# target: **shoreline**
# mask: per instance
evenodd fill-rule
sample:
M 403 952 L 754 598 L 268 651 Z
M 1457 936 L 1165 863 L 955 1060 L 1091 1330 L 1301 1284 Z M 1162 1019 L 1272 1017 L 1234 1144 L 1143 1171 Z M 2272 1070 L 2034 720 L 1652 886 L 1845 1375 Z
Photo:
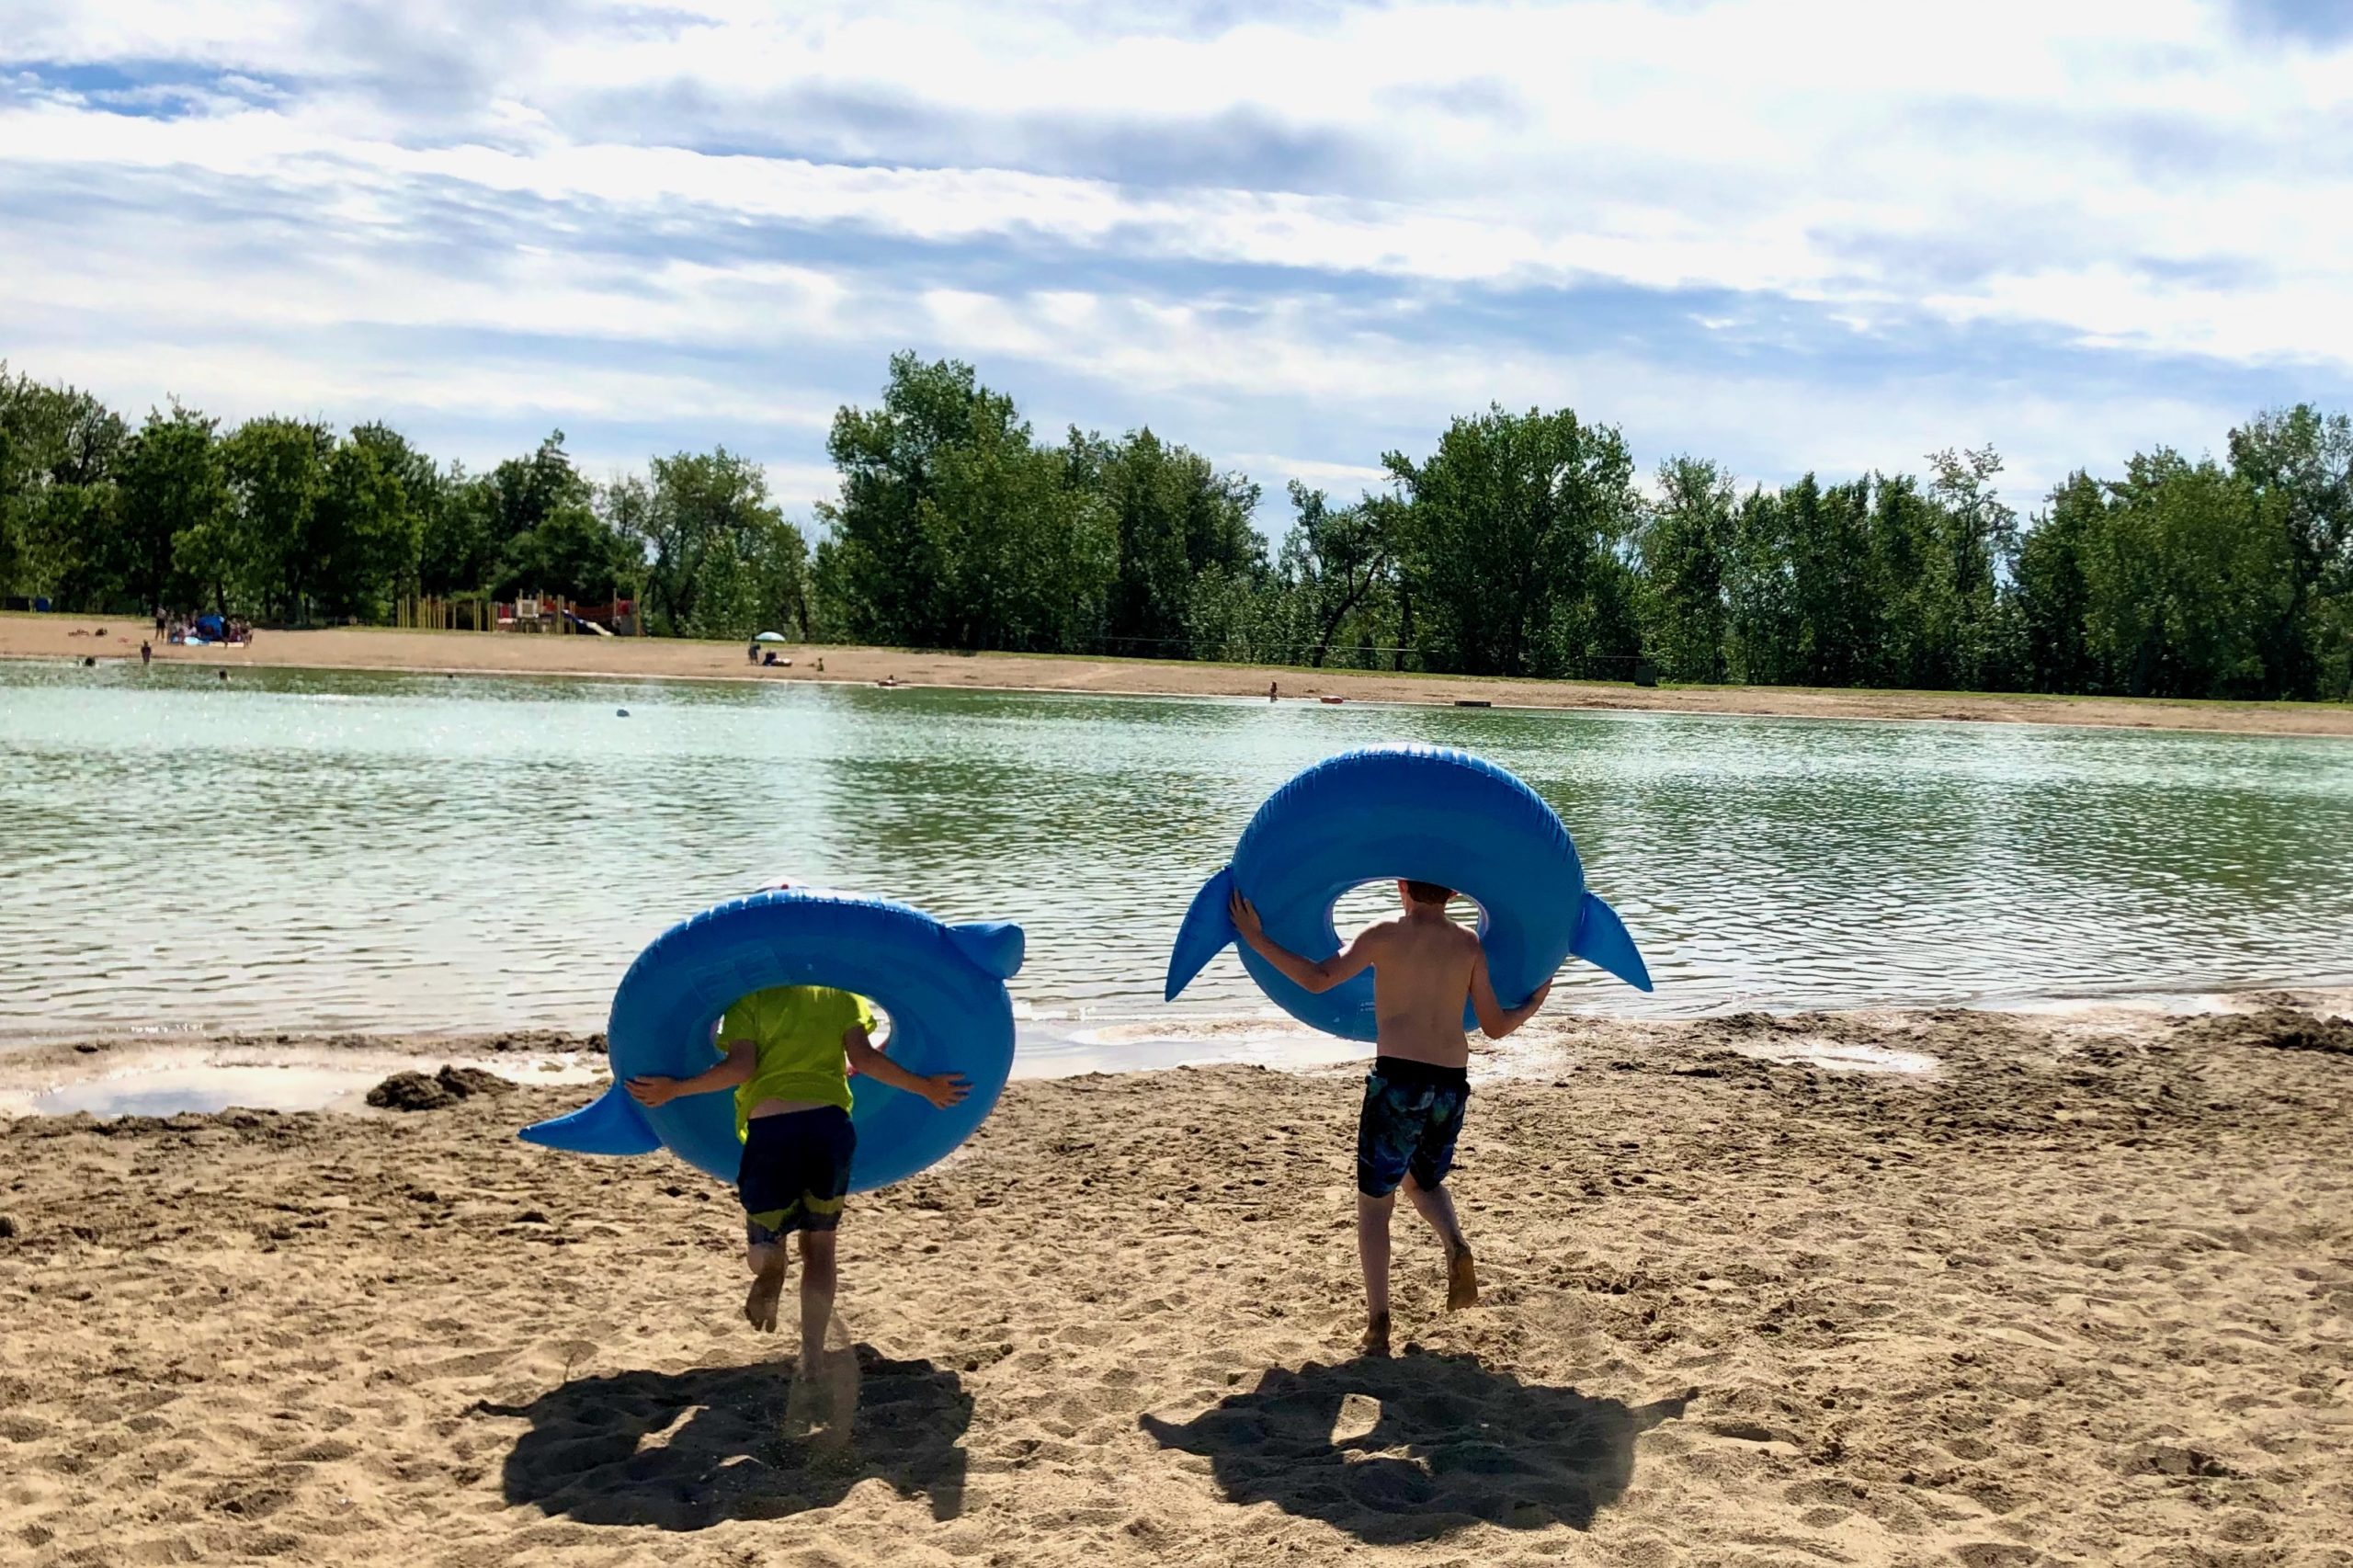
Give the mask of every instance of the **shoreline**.
M 1461 1564 L 1932 1562 L 2004 1568 L 2071 1562 L 2336 1562 L 2353 1486 L 2353 1176 L 2341 1159 L 2353 1093 L 2353 1023 L 2260 1003 L 2231 1015 L 2040 1018 L 1949 1010 L 1625 1025 L 1570 1018 L 1547 1035 L 1548 1074 L 1475 1088 L 1451 1187 L 1480 1261 L 1481 1303 L 1448 1313 L 1438 1251 L 1408 1216 L 1396 1228 L 1397 1358 L 1360 1358 L 1350 1152 L 1358 1091 L 1345 1077 L 1217 1067 L 1017 1084 L 963 1150 L 915 1180 L 852 1199 L 842 1230 L 841 1336 L 817 1374 L 858 1409 L 848 1439 L 825 1447 L 785 1429 L 794 1344 L 742 1324 L 741 1219 L 730 1191 L 665 1156 L 604 1161 L 522 1144 L 513 1129 L 574 1104 L 577 1090 L 524 1086 L 413 1113 L 0 1118 L 0 1289 L 13 1354 L 0 1375 L 0 1536 L 30 1564 L 272 1557 L 333 1567 L 501 1561 L 547 1568 L 654 1557 L 692 1568 L 803 1556 L 850 1568 L 923 1561 L 1132 1568 L 1179 1561 Z M 1759 1051 L 1809 1034 L 1858 1050 L 1935 1051 L 1934 1074 L 1827 1070 Z
M 494 1030 L 84 1032 L 0 1043 L 0 1120 L 64 1115 L 222 1114 L 235 1108 L 292 1112 L 359 1110 L 363 1092 L 392 1073 L 446 1065 L 499 1073 L 522 1085 L 565 1087 L 588 1098 L 608 1084 L 602 1031 L 532 1028 Z M 2011 1005 L 1933 1004 L 1825 1010 L 1750 1008 L 1679 1019 L 1560 1012 L 1538 1017 L 1505 1044 L 1472 1037 L 1471 1076 L 1481 1086 L 1542 1081 L 1574 1043 L 1608 1040 L 1626 1050 L 1685 1051 L 1693 1043 L 1748 1039 L 1738 1050 L 1827 1072 L 1934 1073 L 1956 1020 L 1997 1020 L 2004 1028 L 2065 1034 L 2096 1028 L 2130 1033 L 2190 1018 L 2239 1019 L 2291 1008 L 2325 1020 L 2353 1019 L 2353 986 L 2269 986 L 2215 992 L 2111 994 Z M 1093 1025 L 1073 1041 L 1027 1045 L 1017 1053 L 1012 1085 L 1236 1067 L 1311 1078 L 1354 1074 L 1370 1062 L 1373 1048 L 1254 1015 Z M 1893 1055 L 1849 1048 L 1872 1034 L 1900 1035 L 1913 1043 Z
M 1285 701 L 1339 697 L 1348 701 L 1442 707 L 1471 701 L 1506 710 L 2023 723 L 2296 736 L 2353 736 L 2353 705 L 1747 687 L 1685 687 L 1252 666 L 1064 655 L 934 653 L 836 645 L 778 645 L 791 668 L 758 669 L 745 664 L 738 642 L 343 628 L 307 631 L 263 631 L 250 647 L 155 648 L 158 662 L 200 667 L 387 671 L 419 675 L 534 676 L 628 679 L 878 684 L 1007 692 L 1056 691 L 1103 696 L 1264 699 L 1268 680 L 1283 687 Z M 0 660 L 136 662 L 144 626 L 125 619 L 0 613 Z

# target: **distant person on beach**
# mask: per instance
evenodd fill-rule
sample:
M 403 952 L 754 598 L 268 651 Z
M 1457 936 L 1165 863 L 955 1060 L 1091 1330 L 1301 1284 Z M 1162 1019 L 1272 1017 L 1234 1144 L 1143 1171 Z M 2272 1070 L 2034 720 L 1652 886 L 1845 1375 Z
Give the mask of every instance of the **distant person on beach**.
M 1278 701 L 1278 685 L 1276 681 L 1270 680 L 1267 695 L 1269 702 Z
M 141 655 L 142 667 L 152 664 L 153 654 L 152 642 L 142 640 L 141 647 Z
M 1468 1042 L 1461 1024 L 1467 997 L 1485 1036 L 1500 1040 L 1537 1013 L 1549 994 L 1549 981 L 1518 1007 L 1506 1008 L 1495 995 L 1479 938 L 1447 917 L 1452 889 L 1421 881 L 1398 882 L 1404 915 L 1363 930 L 1341 953 L 1311 962 L 1267 936 L 1255 908 L 1236 892 L 1229 909 L 1241 937 L 1286 976 L 1311 992 L 1322 994 L 1370 967 L 1374 975 L 1378 1055 L 1367 1082 L 1357 1135 L 1358 1236 L 1369 1312 L 1362 1350 L 1377 1357 L 1389 1353 L 1391 1220 L 1399 1187 L 1446 1248 L 1449 1311 L 1474 1305 L 1478 1292 L 1472 1255 L 1444 1183 L 1452 1163 L 1468 1098 Z
M 724 1059 L 692 1078 L 641 1077 L 629 1081 L 628 1091 L 641 1104 L 655 1108 L 684 1096 L 733 1089 L 737 1131 L 744 1144 L 737 1190 L 746 1215 L 746 1263 L 754 1278 L 743 1309 L 747 1322 L 762 1332 L 775 1332 L 781 1290 L 790 1267 L 789 1239 L 797 1231 L 803 1269 L 801 1290 L 801 1351 L 795 1381 L 808 1385 L 820 1363 L 837 1283 L 835 1233 L 846 1202 L 855 1143 L 849 1071 L 946 1108 L 964 1099 L 971 1086 L 962 1074 L 916 1074 L 892 1062 L 870 1042 L 877 1017 L 866 999 L 825 986 L 786 986 L 753 993 L 730 1005 L 718 1024 L 714 1041 Z M 838 1426 L 849 1413 L 835 1410 L 828 1418 Z

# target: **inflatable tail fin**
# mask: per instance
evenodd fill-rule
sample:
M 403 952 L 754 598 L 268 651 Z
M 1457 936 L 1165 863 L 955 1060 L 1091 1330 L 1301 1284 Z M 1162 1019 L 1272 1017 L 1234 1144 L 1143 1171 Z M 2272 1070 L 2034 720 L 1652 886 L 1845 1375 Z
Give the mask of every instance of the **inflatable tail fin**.
M 1231 867 L 1220 869 L 1195 895 L 1171 952 L 1165 990 L 1165 1000 L 1173 1001 L 1216 954 L 1237 938 L 1227 906 L 1234 888 Z
M 947 927 L 949 937 L 955 947 L 987 973 L 1000 981 L 1010 980 L 1021 968 L 1025 953 L 1025 937 L 1020 926 L 1003 922 L 979 922 L 955 925 Z
M 1571 946 L 1571 952 L 1645 992 L 1654 989 L 1646 965 L 1621 920 L 1609 905 L 1589 892 L 1584 897 L 1575 937 Z
M 662 1145 L 642 1109 L 621 1085 L 617 1083 L 601 1097 L 578 1110 L 520 1130 L 519 1137 L 528 1142 L 568 1151 L 596 1154 L 631 1155 L 651 1153 Z

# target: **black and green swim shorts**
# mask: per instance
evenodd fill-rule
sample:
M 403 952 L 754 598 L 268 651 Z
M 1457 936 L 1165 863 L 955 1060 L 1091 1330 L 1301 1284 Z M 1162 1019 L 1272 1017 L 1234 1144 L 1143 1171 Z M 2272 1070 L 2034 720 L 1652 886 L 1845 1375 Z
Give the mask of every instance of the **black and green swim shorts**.
M 753 1244 L 768 1244 L 795 1231 L 831 1231 L 837 1227 L 848 1189 L 856 1134 L 848 1112 L 830 1106 L 750 1119 L 739 1170 L 738 1193 L 746 1215 L 746 1240 Z

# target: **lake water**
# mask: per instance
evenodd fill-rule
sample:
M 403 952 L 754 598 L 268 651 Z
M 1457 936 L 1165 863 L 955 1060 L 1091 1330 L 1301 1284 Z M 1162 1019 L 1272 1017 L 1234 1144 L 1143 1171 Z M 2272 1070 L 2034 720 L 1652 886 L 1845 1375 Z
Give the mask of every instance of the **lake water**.
M 1028 927 L 1029 963 L 1014 985 L 1028 1040 L 1173 1059 L 1169 1044 L 1268 1014 L 1234 960 L 1221 959 L 1173 1010 L 1158 1001 L 1168 946 L 1188 902 L 1266 793 L 1303 765 L 1347 747 L 1405 740 L 1470 748 L 1517 771 L 1562 812 L 1598 891 L 1635 932 L 1659 985 L 1651 997 L 1573 964 L 1554 1005 L 1631 1014 L 2033 998 L 2353 982 L 2353 745 L 2341 742 L 1957 723 L 1855 722 L 998 694 L 779 684 L 669 684 L 244 670 L 225 688 L 197 669 L 0 664 L 0 1039 L 131 1030 L 478 1030 L 525 1025 L 600 1028 L 614 984 L 640 948 L 673 921 L 776 875 L 900 896 L 946 919 L 1011 918 Z M 1352 894 L 1342 919 L 1382 907 Z

